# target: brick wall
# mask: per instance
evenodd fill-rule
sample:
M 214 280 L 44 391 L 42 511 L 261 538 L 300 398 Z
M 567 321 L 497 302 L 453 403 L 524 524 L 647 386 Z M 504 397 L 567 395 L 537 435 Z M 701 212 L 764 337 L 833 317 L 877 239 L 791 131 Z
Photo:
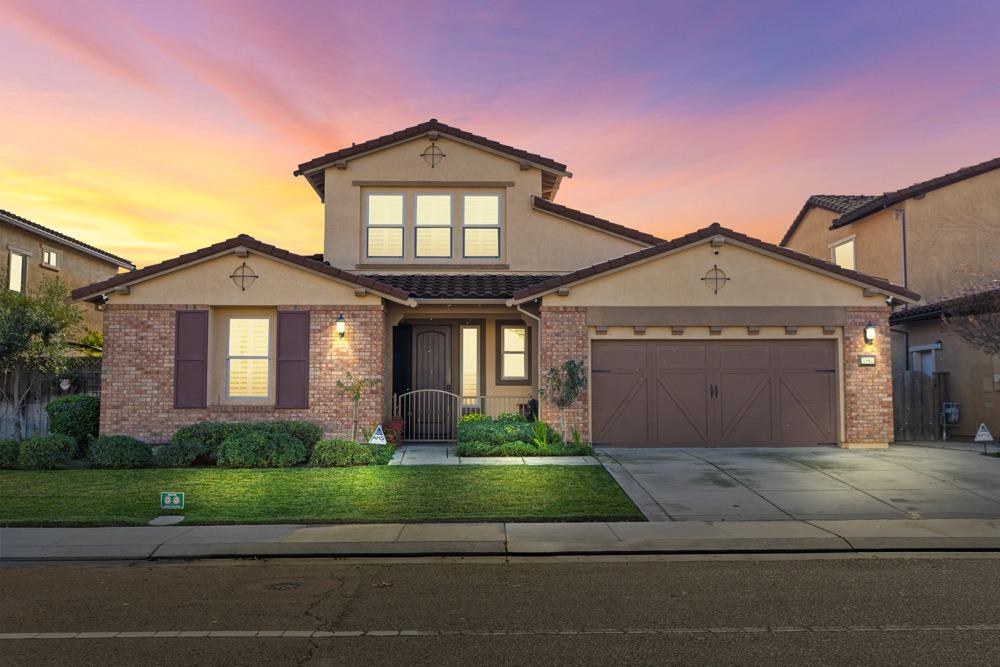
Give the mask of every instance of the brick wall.
M 872 445 L 884 445 L 893 440 L 893 396 L 890 339 L 888 319 L 890 311 L 887 307 L 859 307 L 847 309 L 844 333 L 844 378 L 845 446 Z M 867 345 L 864 340 L 864 329 L 870 321 L 878 327 L 873 345 Z M 859 367 L 858 357 L 863 354 L 876 354 L 876 365 L 872 367 Z
M 540 314 L 541 321 L 540 334 L 540 369 L 543 377 L 550 368 L 557 367 L 567 360 L 576 359 L 587 364 L 587 377 L 589 382 L 589 343 L 586 322 L 586 308 L 576 307 L 562 307 L 542 306 Z M 567 436 L 574 427 L 579 430 L 584 441 L 589 441 L 589 387 L 582 392 L 580 399 L 565 411 Z M 543 393 L 540 403 L 541 418 L 557 428 L 560 424 L 559 409 L 547 401 Z
M 309 407 L 305 409 L 277 409 L 272 406 L 210 406 L 206 409 L 174 409 L 174 380 L 175 324 L 177 310 L 208 308 L 195 305 L 109 305 L 104 315 L 105 346 L 102 373 L 101 433 L 129 435 L 151 443 L 167 442 L 175 430 L 181 426 L 202 421 L 259 421 L 277 419 L 309 420 L 320 424 L 328 435 L 346 437 L 351 435 L 352 402 L 337 395 L 336 380 L 345 378 L 348 371 L 355 377 L 385 379 L 385 314 L 382 306 L 322 306 L 310 307 L 278 306 L 278 310 L 310 310 L 310 363 Z M 361 402 L 359 423 L 367 428 L 381 420 L 383 413 L 383 387 L 370 388 Z M 341 340 L 334 331 L 336 317 L 342 311 L 348 323 L 347 335 Z

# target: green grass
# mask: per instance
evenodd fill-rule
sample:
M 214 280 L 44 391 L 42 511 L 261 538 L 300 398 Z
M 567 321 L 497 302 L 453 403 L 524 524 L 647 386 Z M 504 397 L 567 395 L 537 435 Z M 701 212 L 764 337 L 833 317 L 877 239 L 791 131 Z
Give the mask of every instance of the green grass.
M 641 513 L 601 466 L 466 466 L 407 466 L 336 468 L 234 469 L 203 468 L 111 470 L 0 471 L 0 526 L 143 525 L 160 514 L 184 514 L 185 524 L 330 523 L 444 521 L 544 521 L 643 520 Z M 186 509 L 174 512 L 159 509 L 160 491 L 186 492 Z

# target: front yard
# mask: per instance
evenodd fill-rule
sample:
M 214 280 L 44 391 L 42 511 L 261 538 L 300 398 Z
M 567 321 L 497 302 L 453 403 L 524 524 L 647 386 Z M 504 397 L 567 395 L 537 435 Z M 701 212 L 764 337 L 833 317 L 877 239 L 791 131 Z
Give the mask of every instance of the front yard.
M 0 471 L 0 526 L 144 525 L 158 515 L 176 513 L 186 516 L 183 524 L 342 523 L 441 521 L 530 521 L 643 520 L 642 514 L 601 466 L 381 466 L 377 467 L 253 469 L 189 468 L 121 470 Z M 186 508 L 178 513 L 159 509 L 160 491 L 186 492 Z

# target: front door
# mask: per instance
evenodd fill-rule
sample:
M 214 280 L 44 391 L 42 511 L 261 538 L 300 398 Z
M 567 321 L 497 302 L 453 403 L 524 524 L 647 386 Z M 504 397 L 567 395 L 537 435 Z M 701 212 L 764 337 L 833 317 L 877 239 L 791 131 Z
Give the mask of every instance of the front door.
M 452 392 L 452 330 L 451 326 L 414 325 L 412 332 L 413 348 L 412 361 L 412 390 L 439 390 L 417 394 L 411 418 L 415 422 L 413 432 L 421 434 L 428 439 L 444 439 L 452 432 L 455 409 L 453 397 L 443 392 Z

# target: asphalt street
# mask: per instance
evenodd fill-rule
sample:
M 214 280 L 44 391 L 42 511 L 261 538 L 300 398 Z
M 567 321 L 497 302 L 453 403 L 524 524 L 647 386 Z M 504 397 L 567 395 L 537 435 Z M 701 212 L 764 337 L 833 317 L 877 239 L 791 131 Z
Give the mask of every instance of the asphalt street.
M 321 560 L 256 560 L 177 563 L 6 565 L 0 569 L 0 663 L 7 665 L 72 664 L 615 664 L 1000 664 L 1000 580 L 996 555 L 959 556 L 735 557 L 639 557 L 616 559 L 449 559 L 367 561 Z M 55 637 L 38 637 L 39 633 L 66 633 Z

